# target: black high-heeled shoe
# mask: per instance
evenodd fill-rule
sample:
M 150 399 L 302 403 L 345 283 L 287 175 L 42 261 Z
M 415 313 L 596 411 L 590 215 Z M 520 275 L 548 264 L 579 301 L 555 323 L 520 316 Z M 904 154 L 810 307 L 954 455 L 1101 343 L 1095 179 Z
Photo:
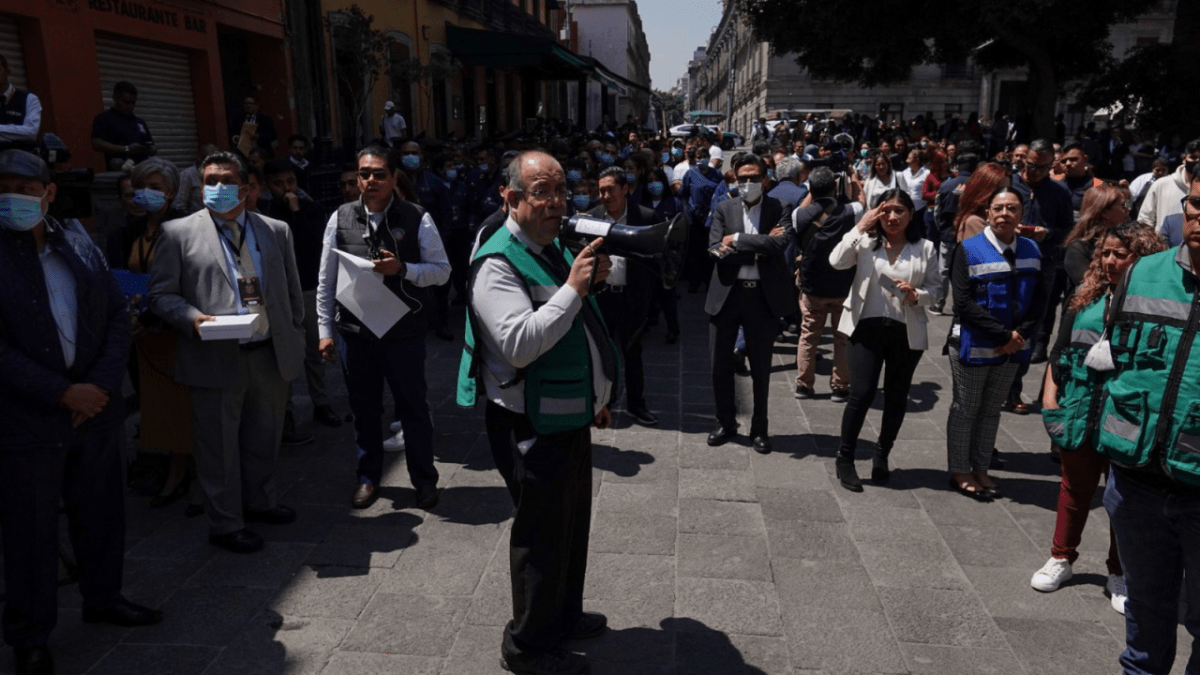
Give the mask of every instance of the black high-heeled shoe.
M 882 450 L 876 450 L 873 459 L 873 464 L 871 476 L 872 482 L 877 485 L 883 485 L 889 482 L 890 478 L 890 470 L 888 464 L 888 458 L 889 452 Z
M 835 468 L 837 477 L 841 486 L 845 489 L 854 492 L 862 492 L 863 488 L 861 480 L 858 475 L 853 460 L 839 456 L 835 461 Z

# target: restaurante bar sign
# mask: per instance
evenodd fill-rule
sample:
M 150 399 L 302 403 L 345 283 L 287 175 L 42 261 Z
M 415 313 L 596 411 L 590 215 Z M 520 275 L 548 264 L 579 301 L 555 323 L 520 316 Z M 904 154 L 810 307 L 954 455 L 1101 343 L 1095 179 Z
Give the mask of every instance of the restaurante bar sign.
M 182 14 L 175 10 L 126 0 L 87 0 L 89 9 L 100 12 L 113 14 L 157 25 L 178 28 L 197 33 L 207 33 L 206 19 L 186 14 Z

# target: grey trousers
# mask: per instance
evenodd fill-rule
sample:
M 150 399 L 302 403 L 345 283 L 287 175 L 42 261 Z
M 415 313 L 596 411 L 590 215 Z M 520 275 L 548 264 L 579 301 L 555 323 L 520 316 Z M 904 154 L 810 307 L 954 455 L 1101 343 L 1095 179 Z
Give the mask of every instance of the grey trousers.
M 328 405 L 330 401 L 328 396 L 324 370 L 326 363 L 318 351 L 319 341 L 318 319 L 316 309 L 316 290 L 304 291 L 305 313 L 303 324 L 305 331 L 305 344 L 304 375 L 313 407 Z M 286 406 L 286 411 L 291 412 L 294 408 L 292 398 L 289 394 Z
M 1001 409 L 1017 371 L 1018 364 L 1010 362 L 997 365 L 965 366 L 953 352 L 949 357 L 953 381 L 953 396 L 947 423 L 947 450 L 949 470 L 953 475 L 988 471 L 1000 421 Z
M 289 385 L 278 372 L 273 345 L 257 349 L 239 352 L 238 372 L 234 382 L 226 388 L 191 388 L 195 429 L 194 459 L 212 534 L 226 534 L 244 528 L 243 510 L 266 510 L 275 507 L 277 497 L 273 478 L 279 449 Z

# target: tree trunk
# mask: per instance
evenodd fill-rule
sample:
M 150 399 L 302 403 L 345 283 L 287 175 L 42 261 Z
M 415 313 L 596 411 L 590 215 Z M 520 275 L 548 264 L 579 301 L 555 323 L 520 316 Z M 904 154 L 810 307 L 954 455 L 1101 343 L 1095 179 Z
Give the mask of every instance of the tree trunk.
M 1030 124 L 1027 131 L 1029 138 L 1042 138 L 1053 139 L 1055 132 L 1055 114 L 1058 98 L 1057 74 L 1053 63 L 1047 59 L 1031 59 L 1028 79 L 1027 102 Z

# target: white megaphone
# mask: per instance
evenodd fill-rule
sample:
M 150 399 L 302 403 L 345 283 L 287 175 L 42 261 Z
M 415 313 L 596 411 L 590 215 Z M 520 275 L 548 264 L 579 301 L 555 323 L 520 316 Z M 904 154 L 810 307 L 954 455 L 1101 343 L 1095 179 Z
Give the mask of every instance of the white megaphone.
M 589 243 L 598 238 L 604 238 L 603 252 L 655 263 L 665 288 L 673 288 L 681 274 L 686 254 L 688 232 L 684 216 L 678 213 L 674 218 L 653 225 L 643 226 L 623 225 L 584 215 L 576 215 L 569 218 L 564 217 L 560 228 L 559 239 L 574 255 L 578 255 Z

